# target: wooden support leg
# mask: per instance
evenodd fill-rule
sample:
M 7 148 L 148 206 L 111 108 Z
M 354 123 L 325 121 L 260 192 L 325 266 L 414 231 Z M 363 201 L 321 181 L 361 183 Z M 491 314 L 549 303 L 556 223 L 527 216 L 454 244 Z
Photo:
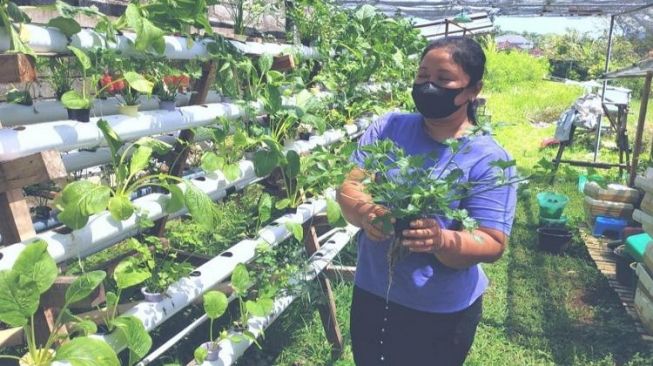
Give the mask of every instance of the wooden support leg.
M 170 169 L 169 174 L 173 176 L 181 176 L 185 167 L 189 152 L 189 147 L 194 138 L 194 132 L 189 129 L 181 131 L 177 142 L 174 147 L 173 153 L 168 162 Z M 205 103 L 209 91 L 215 80 L 217 71 L 217 63 L 214 61 L 208 61 L 203 66 L 203 71 L 201 79 L 198 82 L 189 102 L 189 105 L 200 105 Z M 156 221 L 155 226 L 152 231 L 154 236 L 163 237 L 168 217 L 166 216 Z
M 341 355 L 344 348 L 343 339 L 337 320 L 335 298 L 333 294 L 329 279 L 322 273 L 317 278 L 326 300 L 324 304 L 318 305 L 318 309 L 327 339 L 332 347 L 332 357 L 338 357 Z M 313 226 L 305 226 L 304 242 L 306 251 L 309 256 L 319 250 L 319 245 L 317 233 Z
M 33 228 L 31 217 L 27 203 L 24 198 L 21 189 L 14 189 L 6 192 L 0 193 L 0 233 L 3 245 L 8 245 L 22 241 L 34 237 L 36 234 Z

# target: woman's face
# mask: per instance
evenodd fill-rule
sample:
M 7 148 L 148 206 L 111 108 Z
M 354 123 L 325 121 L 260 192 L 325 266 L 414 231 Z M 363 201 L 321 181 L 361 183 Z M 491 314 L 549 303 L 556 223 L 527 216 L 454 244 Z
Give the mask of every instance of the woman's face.
M 419 84 L 431 81 L 438 86 L 450 89 L 466 88 L 454 100 L 455 104 L 459 106 L 476 98 L 481 88 L 481 83 L 471 86 L 469 85 L 470 79 L 461 66 L 454 61 L 448 48 L 437 48 L 432 50 L 427 53 L 421 62 L 416 76 L 415 83 Z

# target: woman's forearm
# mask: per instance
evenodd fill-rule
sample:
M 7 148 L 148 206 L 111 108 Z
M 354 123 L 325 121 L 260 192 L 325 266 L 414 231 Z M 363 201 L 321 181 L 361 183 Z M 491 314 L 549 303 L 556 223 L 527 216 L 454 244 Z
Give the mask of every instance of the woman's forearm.
M 507 238 L 499 231 L 487 229 L 480 229 L 473 232 L 448 230 L 442 230 L 441 237 L 441 244 L 434 253 L 438 260 L 447 266 L 459 269 L 464 269 L 481 262 L 487 263 L 496 261 L 502 256 L 505 246 L 502 242 L 506 242 Z
M 346 180 L 337 191 L 336 199 L 340 205 L 344 218 L 350 223 L 358 227 L 362 227 L 362 217 L 368 213 L 376 206 L 372 202 L 372 198 L 364 192 L 362 183 L 350 180 Z

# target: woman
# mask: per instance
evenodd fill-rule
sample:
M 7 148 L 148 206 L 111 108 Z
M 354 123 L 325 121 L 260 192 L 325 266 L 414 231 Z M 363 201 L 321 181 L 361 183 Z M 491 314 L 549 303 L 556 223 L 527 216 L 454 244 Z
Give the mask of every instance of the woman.
M 509 236 L 514 216 L 516 193 L 512 185 L 500 186 L 458 201 L 456 206 L 464 209 L 478 222 L 478 229 L 473 232 L 457 230 L 458 223 L 439 216 L 411 221 L 410 228 L 403 232 L 402 243 L 411 253 L 398 262 L 393 269 L 392 286 L 388 289 L 388 264 L 386 256 L 392 237 L 385 232 L 375 219 L 387 213 L 385 208 L 375 204 L 363 188 L 365 152 L 358 149 L 351 158 L 359 167 L 352 170 L 338 192 L 338 199 L 347 221 L 363 229 L 358 238 L 358 260 L 351 312 L 351 333 L 354 358 L 357 365 L 462 365 L 470 349 L 481 314 L 483 293 L 489 282 L 478 263 L 496 261 L 501 257 Z M 466 153 L 456 154 L 454 161 L 464 172 L 463 179 L 476 182 L 495 177 L 496 169 L 491 162 L 512 159 L 489 135 L 470 137 L 465 134 L 475 123 L 473 102 L 481 90 L 486 58 L 481 47 L 470 38 L 450 37 L 432 42 L 423 52 L 412 93 L 419 114 L 388 114 L 373 123 L 359 140 L 359 147 L 381 139 L 389 139 L 409 154 L 425 154 L 435 152 L 441 157 L 435 164 L 446 162 L 448 147 L 444 142 L 452 137 L 468 145 Z

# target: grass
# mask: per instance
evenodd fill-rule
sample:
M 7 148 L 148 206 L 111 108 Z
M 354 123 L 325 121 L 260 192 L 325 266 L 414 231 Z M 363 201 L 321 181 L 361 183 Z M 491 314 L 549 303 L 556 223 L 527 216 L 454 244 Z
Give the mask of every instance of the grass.
M 503 257 L 495 263 L 483 265 L 491 284 L 484 301 L 484 315 L 466 365 L 652 365 L 651 346 L 640 341 L 632 322 L 604 277 L 591 260 L 583 243 L 577 234 L 570 249 L 564 255 L 554 256 L 542 253 L 536 249 L 537 205 L 534 197 L 537 192 L 551 189 L 570 195 L 570 202 L 566 210 L 571 226 L 576 226 L 583 221 L 582 196 L 576 189 L 576 178 L 583 170 L 562 166 L 555 186 L 534 184 L 520 196 L 510 244 Z M 531 121 L 553 121 L 580 94 L 580 90 L 551 82 L 543 82 L 517 86 L 507 91 L 487 94 L 497 140 L 513 155 L 522 171 L 529 171 L 542 156 L 550 160 L 558 149 L 552 148 L 541 150 L 538 145 L 541 139 L 552 136 L 555 126 L 537 127 Z M 239 365 L 353 365 L 348 332 L 348 316 L 352 284 L 337 282 L 334 287 L 338 309 L 338 318 L 346 343 L 346 350 L 340 359 L 332 359 L 317 312 L 305 299 L 296 303 L 267 331 L 262 350 L 250 349 Z M 581 143 L 565 152 L 565 158 L 588 160 L 591 156 Z M 616 152 L 607 150 L 601 153 L 602 161 L 616 161 Z M 631 111 L 638 111 L 638 103 L 634 101 Z M 616 175 L 612 170 L 609 175 L 614 179 Z

